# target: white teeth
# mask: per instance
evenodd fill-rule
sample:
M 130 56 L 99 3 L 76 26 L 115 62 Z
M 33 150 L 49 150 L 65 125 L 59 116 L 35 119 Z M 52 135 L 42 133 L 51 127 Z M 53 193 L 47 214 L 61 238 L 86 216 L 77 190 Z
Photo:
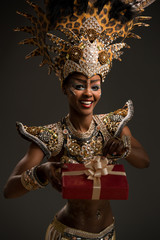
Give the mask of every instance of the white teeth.
M 90 101 L 81 101 L 82 104 L 89 105 L 93 102 Z

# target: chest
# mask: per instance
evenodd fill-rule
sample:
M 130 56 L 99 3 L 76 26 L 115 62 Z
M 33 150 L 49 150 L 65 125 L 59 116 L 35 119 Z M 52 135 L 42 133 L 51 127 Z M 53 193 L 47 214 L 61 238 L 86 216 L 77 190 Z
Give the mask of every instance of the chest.
M 75 163 L 73 162 L 83 163 L 91 159 L 95 156 L 102 156 L 103 153 L 104 137 L 99 127 L 99 126 L 94 123 L 92 129 L 88 132 L 83 134 L 74 131 L 65 124 L 62 125 L 64 142 L 63 143 L 64 154 L 62 158 L 61 159 L 62 162 L 68 162 Z

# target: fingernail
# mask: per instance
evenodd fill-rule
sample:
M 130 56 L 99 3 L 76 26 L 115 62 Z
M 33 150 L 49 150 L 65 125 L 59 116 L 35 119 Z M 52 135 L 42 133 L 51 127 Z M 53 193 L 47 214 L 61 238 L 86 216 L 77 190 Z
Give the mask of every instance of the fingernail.
M 68 168 L 68 166 L 67 165 L 63 165 L 62 168 Z

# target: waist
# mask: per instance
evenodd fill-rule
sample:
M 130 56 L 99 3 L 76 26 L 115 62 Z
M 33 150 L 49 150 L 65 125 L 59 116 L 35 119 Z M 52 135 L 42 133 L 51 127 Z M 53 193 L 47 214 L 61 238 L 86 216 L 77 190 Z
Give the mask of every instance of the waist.
M 70 226 L 68 227 L 79 229 L 84 231 L 96 233 L 99 232 L 108 226 L 112 223 L 113 223 L 113 217 L 111 208 L 109 202 L 105 200 L 69 200 L 65 207 L 58 212 L 57 216 L 57 220 L 58 220 L 65 225 Z
M 49 226 L 47 231 L 45 240 L 64 239 L 68 240 L 71 239 L 80 240 L 95 239 L 93 240 L 100 239 L 104 240 L 107 239 L 114 240 L 115 238 L 115 231 L 114 222 L 110 225 L 98 233 L 93 233 L 69 227 L 57 220 L 57 217 L 55 217 L 53 221 Z

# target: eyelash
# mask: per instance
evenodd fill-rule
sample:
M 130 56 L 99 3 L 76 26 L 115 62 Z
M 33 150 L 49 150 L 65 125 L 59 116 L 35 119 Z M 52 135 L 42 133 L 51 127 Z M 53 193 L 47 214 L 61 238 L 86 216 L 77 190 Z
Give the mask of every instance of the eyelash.
M 100 86 L 99 85 L 95 85 L 90 88 L 94 91 L 98 91 L 100 88 Z
M 78 84 L 80 85 L 75 85 L 75 89 L 78 90 L 84 90 L 85 88 L 85 86 L 83 85 Z
M 83 85 L 77 84 L 79 85 L 75 85 L 74 88 L 77 90 L 84 90 L 85 88 L 85 86 Z M 98 91 L 100 88 L 100 86 L 99 85 L 95 85 L 90 88 L 94 91 Z

